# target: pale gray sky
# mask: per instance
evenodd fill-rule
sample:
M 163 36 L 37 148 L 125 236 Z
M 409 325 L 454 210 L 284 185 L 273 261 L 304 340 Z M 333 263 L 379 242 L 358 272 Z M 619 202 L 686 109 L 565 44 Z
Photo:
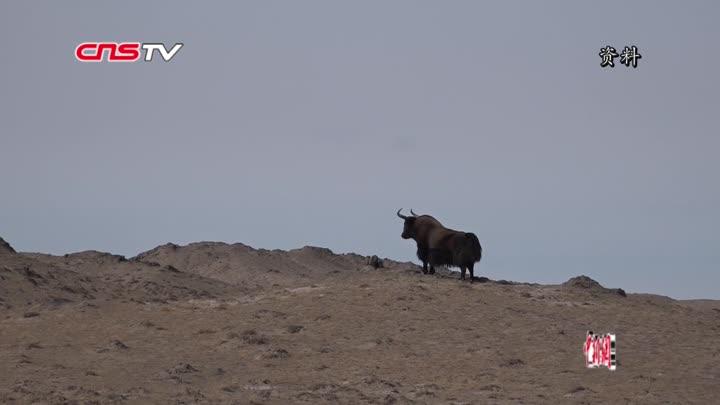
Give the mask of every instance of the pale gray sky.
M 486 253 L 476 275 L 553 284 L 584 273 L 609 286 L 686 298 L 719 298 L 720 158 L 719 2 L 702 2 L 366 1 L 198 2 L 41 2 L 5 1 L 0 6 L 0 173 L 0 234 L 18 250 L 63 253 L 94 248 L 130 256 L 166 242 L 237 241 L 264 248 L 291 248 L 309 244 L 400 259 L 414 259 L 414 244 L 400 239 L 401 223 L 394 213 L 400 206 L 432 214 L 448 226 L 477 233 Z M 184 46 L 170 63 L 84 64 L 74 60 L 73 49 L 82 41 L 184 42 Z M 601 69 L 598 51 L 604 46 L 637 45 L 643 56 L 635 70 L 616 63 L 615 69 Z

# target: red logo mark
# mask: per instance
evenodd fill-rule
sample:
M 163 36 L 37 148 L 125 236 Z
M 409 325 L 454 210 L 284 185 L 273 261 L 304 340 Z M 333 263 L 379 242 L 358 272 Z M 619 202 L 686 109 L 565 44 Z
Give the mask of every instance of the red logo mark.
M 594 335 L 592 331 L 588 331 L 585 342 L 583 346 L 583 354 L 585 358 L 586 367 L 590 368 L 594 368 L 602 366 L 608 367 L 611 370 L 615 370 L 617 365 L 616 356 L 616 338 L 614 334 L 607 334 L 600 336 Z
M 145 51 L 144 61 L 152 61 L 156 50 L 166 62 L 171 60 L 184 44 L 176 43 L 169 51 L 162 43 L 153 43 L 125 42 L 121 43 L 111 42 L 85 42 L 78 45 L 75 50 L 75 56 L 77 60 L 84 62 L 101 62 L 104 58 L 109 62 L 134 62 L 140 60 L 141 49 Z

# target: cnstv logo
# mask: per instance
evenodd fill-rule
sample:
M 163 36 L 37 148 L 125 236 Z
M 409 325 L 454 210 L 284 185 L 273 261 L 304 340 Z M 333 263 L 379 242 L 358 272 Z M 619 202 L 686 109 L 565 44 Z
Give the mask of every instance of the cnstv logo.
M 591 331 L 587 331 L 585 343 L 583 345 L 583 355 L 585 359 L 585 365 L 589 368 L 595 368 L 603 366 L 615 371 L 617 366 L 616 339 L 616 335 L 611 333 L 600 335 L 595 334 Z
M 177 43 L 168 49 L 164 44 L 160 43 L 120 42 L 83 42 L 76 47 L 75 52 L 75 56 L 78 61 L 85 62 L 135 62 L 140 60 L 141 54 L 144 54 L 143 61 L 148 62 L 153 60 L 154 55 L 159 54 L 165 62 L 169 62 L 183 46 L 183 43 Z

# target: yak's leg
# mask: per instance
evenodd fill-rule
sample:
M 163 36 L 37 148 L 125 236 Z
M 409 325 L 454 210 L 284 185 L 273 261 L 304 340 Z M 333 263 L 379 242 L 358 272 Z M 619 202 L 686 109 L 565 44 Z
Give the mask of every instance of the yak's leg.
M 428 265 L 429 257 L 428 250 L 419 246 L 418 247 L 417 254 L 418 258 L 422 261 L 423 265 L 422 271 L 424 275 L 428 273 Z
M 470 282 L 473 283 L 474 281 L 474 263 L 472 263 L 468 266 L 470 278 Z
M 437 262 L 437 252 L 429 249 L 427 252 L 427 259 L 429 263 L 429 274 L 435 274 L 435 265 Z
M 430 262 L 430 274 L 435 274 L 435 265 L 437 264 L 441 264 L 442 262 L 442 258 L 439 254 L 437 250 L 438 249 L 429 249 L 428 252 L 428 262 Z
M 463 280 L 465 279 L 465 275 L 466 269 L 464 266 L 459 267 L 461 268 L 461 275 L 460 279 Z

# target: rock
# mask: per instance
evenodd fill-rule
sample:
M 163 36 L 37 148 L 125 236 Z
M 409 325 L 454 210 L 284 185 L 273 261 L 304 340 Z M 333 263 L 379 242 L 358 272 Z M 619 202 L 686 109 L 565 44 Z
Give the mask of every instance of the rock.
M 598 282 L 587 276 L 583 275 L 574 277 L 562 284 L 566 287 L 571 287 L 587 289 L 592 289 L 603 288 Z
M 6 253 L 9 254 L 15 254 L 16 252 L 9 243 L 4 240 L 4 239 L 0 237 L 0 254 Z
M 287 252 L 291 253 L 294 252 L 299 253 L 303 253 L 321 257 L 328 256 L 333 256 L 334 254 L 331 249 L 314 246 L 307 245 L 299 249 L 294 249 Z
M 612 289 L 603 287 L 601 284 L 589 277 L 584 275 L 580 275 L 582 276 L 573 277 L 561 285 L 564 287 L 582 289 L 589 290 L 597 292 L 609 293 L 616 294 L 623 297 L 627 296 L 626 292 L 620 288 L 614 288 Z
M 198 369 L 197 369 L 190 364 L 188 363 L 180 363 L 175 366 L 167 370 L 167 373 L 171 375 L 185 374 L 198 372 Z
M 162 267 L 161 270 L 176 273 L 180 273 L 180 270 L 171 265 L 166 265 Z
M 186 384 L 190 382 L 188 378 L 191 375 L 200 371 L 188 363 L 180 363 L 175 366 L 170 368 L 165 371 L 167 375 L 173 380 L 179 383 Z
M 125 350 L 129 349 L 129 347 L 121 341 L 116 339 L 111 342 L 110 346 L 116 348 L 116 349 Z
M 376 269 L 385 267 L 384 266 L 383 262 L 378 256 L 375 255 L 371 256 L 367 259 L 367 264 L 371 266 Z
M 501 367 L 509 367 L 513 368 L 517 367 L 521 367 L 525 365 L 525 363 L 523 360 L 516 358 L 511 358 L 500 364 Z
M 282 348 L 277 348 L 279 349 L 270 350 L 266 353 L 264 357 L 270 359 L 285 359 L 289 356 L 289 352 L 286 350 Z
M 266 336 L 259 334 L 254 330 L 245 330 L 242 335 L 242 339 L 245 343 L 250 344 L 263 345 L 268 343 L 268 339 Z

